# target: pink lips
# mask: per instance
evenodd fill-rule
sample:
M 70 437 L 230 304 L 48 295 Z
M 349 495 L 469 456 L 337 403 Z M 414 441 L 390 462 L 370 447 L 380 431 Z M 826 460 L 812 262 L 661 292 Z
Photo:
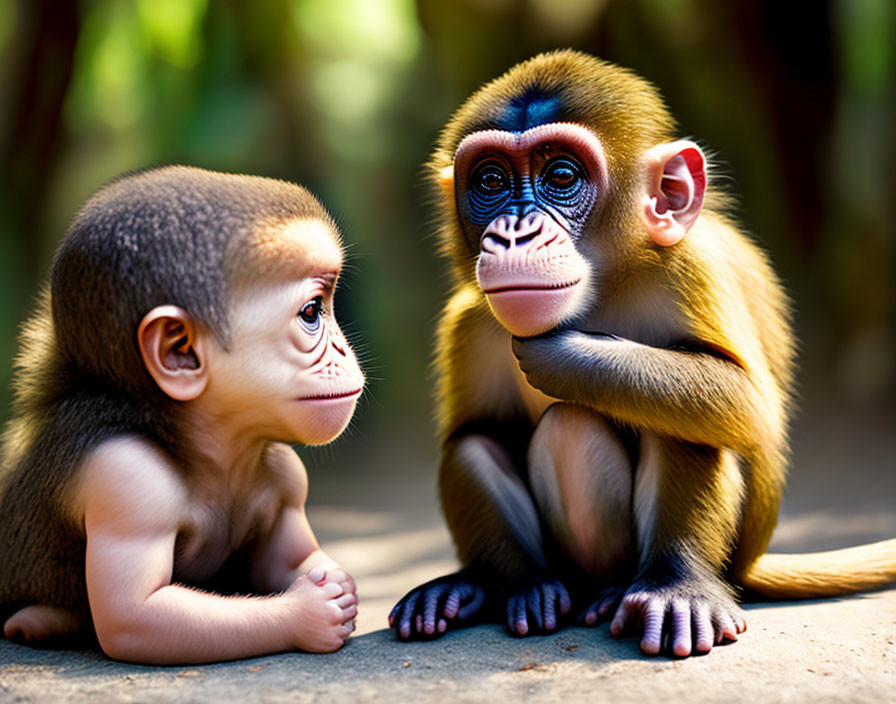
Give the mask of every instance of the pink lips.
M 482 291 L 487 295 L 490 295 L 511 292 L 525 292 L 529 291 L 540 292 L 547 292 L 558 291 L 574 287 L 580 283 L 581 279 L 564 284 L 546 284 L 542 285 L 536 284 L 520 284 L 494 288 Z
M 511 334 L 526 337 L 544 333 L 559 324 L 567 313 L 568 305 L 582 279 L 570 283 L 558 285 L 548 285 L 524 282 L 489 289 L 484 291 L 491 309 L 497 319 Z
M 300 398 L 299 401 L 309 401 L 322 402 L 346 400 L 358 396 L 362 393 L 362 389 L 360 388 L 352 391 L 338 394 L 310 396 Z

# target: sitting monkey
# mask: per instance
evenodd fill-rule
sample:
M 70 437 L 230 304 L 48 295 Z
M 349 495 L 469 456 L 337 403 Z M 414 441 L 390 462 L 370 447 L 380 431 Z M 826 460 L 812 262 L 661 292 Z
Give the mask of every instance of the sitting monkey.
M 77 214 L 54 260 L 48 292 L 25 329 L 17 367 L 13 418 L 5 435 L 0 467 L 0 619 L 6 637 L 40 645 L 93 635 L 110 658 L 150 663 L 199 663 L 295 649 L 325 653 L 340 648 L 353 630 L 358 601 L 353 578 L 320 549 L 304 512 L 308 481 L 305 467 L 287 443 L 322 444 L 336 438 L 348 424 L 363 386 L 363 375 L 333 316 L 333 295 L 343 260 L 338 230 L 327 212 L 309 192 L 288 182 L 181 167 L 166 167 L 121 178 L 98 191 Z
M 414 588 L 394 607 L 389 622 L 400 639 L 430 639 L 485 618 L 503 620 L 515 635 L 554 631 L 576 613 L 587 626 L 608 620 L 613 635 L 638 632 L 643 652 L 690 656 L 739 637 L 747 623 L 735 599 L 739 588 L 773 598 L 804 598 L 852 593 L 896 582 L 896 539 L 842 551 L 796 556 L 766 555 L 785 482 L 795 345 L 787 296 L 764 253 L 734 225 L 698 144 L 676 138 L 674 121 L 654 87 L 625 69 L 578 52 L 558 50 L 521 63 L 473 94 L 448 122 L 428 165 L 439 206 L 442 249 L 451 258 L 455 284 L 438 327 L 439 416 L 442 445 L 439 485 L 442 507 L 464 569 Z

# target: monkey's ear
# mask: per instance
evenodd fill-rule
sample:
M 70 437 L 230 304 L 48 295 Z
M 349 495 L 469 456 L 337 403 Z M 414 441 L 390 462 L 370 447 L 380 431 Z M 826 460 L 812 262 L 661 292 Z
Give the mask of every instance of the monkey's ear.
M 661 246 L 669 246 L 678 243 L 685 235 L 701 212 L 706 186 L 706 160 L 700 148 L 692 142 L 685 139 L 671 143 L 658 145 L 648 150 L 645 156 L 645 185 L 642 200 L 643 210 L 642 215 L 648 232 L 655 243 Z
M 183 309 L 172 305 L 163 305 L 155 308 L 145 315 L 139 324 L 137 334 L 139 347 L 145 366 L 159 387 L 175 401 L 188 401 L 197 398 L 204 390 L 208 382 L 207 366 L 205 362 L 204 340 L 200 338 L 197 325 Z

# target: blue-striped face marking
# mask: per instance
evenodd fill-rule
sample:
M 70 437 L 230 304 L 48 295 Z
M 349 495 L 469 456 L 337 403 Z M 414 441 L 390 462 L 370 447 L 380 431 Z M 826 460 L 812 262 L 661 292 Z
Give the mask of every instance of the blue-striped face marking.
M 523 218 L 536 210 L 548 216 L 575 239 L 581 234 L 595 206 L 607 191 L 608 175 L 602 145 L 598 136 L 586 127 L 573 123 L 550 123 L 519 132 L 491 129 L 471 133 L 461 141 L 455 153 L 454 180 L 456 204 L 462 225 L 472 247 L 478 247 L 483 231 L 490 223 L 503 216 Z
M 577 220 L 581 213 L 583 190 L 587 188 L 586 172 L 580 161 L 574 155 L 562 153 L 549 159 L 539 166 L 542 157 L 538 155 L 533 161 L 538 171 L 529 175 L 522 169 L 517 169 L 496 156 L 486 158 L 473 167 L 468 184 L 468 201 L 470 221 L 477 225 L 485 225 L 503 212 L 514 210 L 519 217 L 536 208 L 552 211 L 555 217 L 563 221 Z M 592 199 L 586 199 L 589 206 Z

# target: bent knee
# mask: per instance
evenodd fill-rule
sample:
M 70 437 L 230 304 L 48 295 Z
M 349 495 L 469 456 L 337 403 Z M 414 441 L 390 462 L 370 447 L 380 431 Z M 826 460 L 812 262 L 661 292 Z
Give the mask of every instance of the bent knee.
M 631 461 L 616 431 L 602 416 L 582 406 L 564 403 L 553 404 L 544 414 L 535 430 L 529 447 L 528 458 L 530 478 L 534 484 L 558 482 L 562 484 L 580 484 L 585 476 L 596 478 L 611 494 L 627 501 L 630 497 L 632 470 Z
M 633 471 L 630 459 L 614 428 L 603 418 L 589 409 L 571 404 L 556 404 L 545 412 L 533 436 L 528 455 L 530 483 L 534 499 L 552 533 L 576 561 L 588 572 L 598 576 L 612 572 L 615 565 L 627 559 L 631 549 L 631 507 Z
M 573 435 L 597 433 L 601 434 L 613 432 L 611 427 L 601 415 L 587 407 L 572 403 L 555 403 L 544 412 L 539 420 L 533 437 L 540 436 L 553 436 L 560 432 L 565 435 Z

